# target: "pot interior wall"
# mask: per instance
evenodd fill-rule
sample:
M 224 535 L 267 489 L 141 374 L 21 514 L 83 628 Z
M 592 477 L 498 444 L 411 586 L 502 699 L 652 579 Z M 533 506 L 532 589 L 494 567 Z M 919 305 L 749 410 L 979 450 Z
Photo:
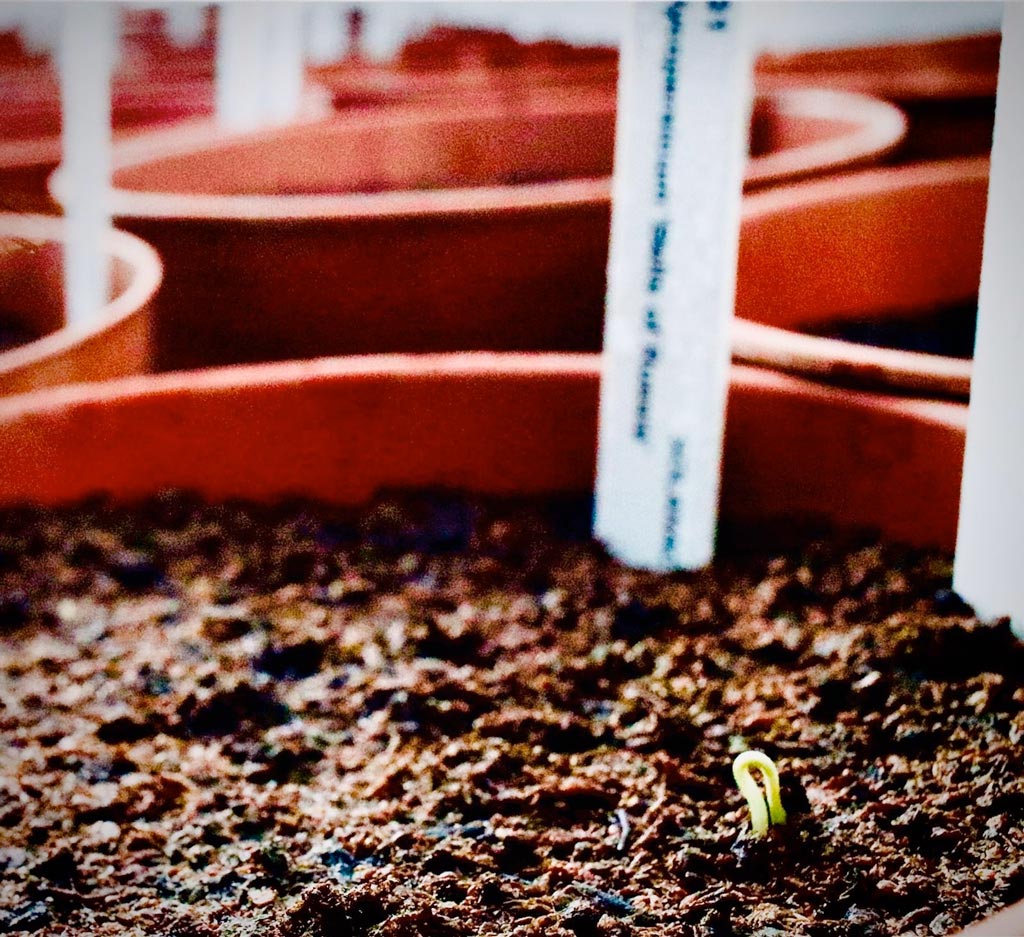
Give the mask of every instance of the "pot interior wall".
M 60 134 L 60 119 L 59 108 L 34 101 L 24 102 L 16 104 L 7 99 L 0 110 L 0 141 L 4 142 L 54 136 Z
M 820 118 L 802 115 L 796 117 L 781 110 L 768 98 L 761 98 L 753 111 L 750 144 L 750 156 L 756 158 L 783 151 L 810 146 L 853 133 L 859 127 L 855 122 L 834 118 Z
M 899 103 L 908 117 L 910 131 L 906 144 L 901 150 L 901 157 L 906 161 L 946 157 L 987 155 L 991 150 L 996 103 L 994 91 L 991 95 L 944 101 L 922 98 Z
M 195 152 L 159 158 L 116 172 L 115 185 L 130 190 L 218 195 L 272 195 L 331 194 L 495 185 L 604 176 L 611 172 L 614 137 L 614 94 L 601 92 L 567 106 L 526 113 L 500 109 L 439 116 L 429 111 L 411 110 L 382 121 L 378 116 L 326 121 L 313 127 L 303 126 L 234 141 L 226 141 Z
M 171 226 L 159 219 L 125 219 L 124 226 L 159 249 L 168 274 L 158 300 L 156 327 L 157 368 L 162 370 L 329 355 L 468 350 L 598 350 L 601 340 L 609 220 L 607 203 L 556 209 L 543 208 L 493 217 L 485 213 L 356 219 L 313 219 L 269 226 L 181 220 Z
M 41 243 L 10 238 L 0 238 L 0 313 L 7 324 L 35 338 L 48 334 L 60 328 L 64 322 L 61 246 L 52 242 Z
M 743 222 L 738 265 L 737 316 L 757 322 L 789 330 L 821 332 L 837 321 L 874 320 L 891 317 L 928 319 L 939 308 L 970 301 L 978 293 L 987 191 L 987 173 L 960 170 L 941 180 L 933 178 L 899 186 L 884 183 L 889 177 L 878 175 L 879 184 L 814 183 L 786 201 L 777 199 L 770 210 L 749 212 Z
M 0 237 L 0 314 L 6 324 L 36 338 L 49 334 L 61 328 L 64 320 L 63 246 L 55 242 L 39 242 Z M 126 290 L 133 274 L 131 265 L 121 258 L 113 257 L 110 261 L 110 298 L 114 299 Z

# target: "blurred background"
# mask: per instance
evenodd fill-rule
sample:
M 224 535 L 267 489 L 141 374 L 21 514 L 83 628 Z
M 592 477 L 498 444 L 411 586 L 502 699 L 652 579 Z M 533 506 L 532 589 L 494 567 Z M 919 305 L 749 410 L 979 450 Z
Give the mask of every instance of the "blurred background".
M 201 387 L 205 368 L 332 356 L 477 352 L 597 353 L 602 352 L 617 119 L 618 50 L 629 8 L 623 3 L 300 3 L 239 1 L 220 4 L 0 3 L 0 395 L 153 372 L 185 371 Z M 744 3 L 756 53 L 740 222 L 732 344 L 733 360 L 806 379 L 837 429 L 843 463 L 860 474 L 864 452 L 907 451 L 907 438 L 845 430 L 842 388 L 949 403 L 962 423 L 970 389 L 1000 52 L 1001 4 L 967 2 L 793 2 Z M 865 517 L 894 504 L 896 535 L 913 536 L 904 519 L 929 526 L 927 540 L 950 543 L 959 468 L 955 445 L 919 445 L 936 486 L 913 484 L 918 501 L 865 494 Z M 689 4 L 686 17 L 715 13 L 723 0 Z
M 782 50 L 973 33 L 1000 28 L 1001 2 L 937 2 L 857 0 L 768 0 L 752 4 L 759 46 Z M 574 42 L 617 44 L 622 34 L 626 4 L 619 2 L 553 2 L 383 2 L 366 4 L 366 40 L 368 53 L 381 57 L 393 54 L 407 37 L 439 23 L 506 29 L 524 41 L 561 38 Z
M 54 2 L 0 3 L 0 245 L 0 351 L 31 344 L 76 319 L 104 329 L 103 300 L 129 294 L 135 268 L 123 258 L 85 256 L 78 269 L 100 273 L 99 285 L 70 287 L 73 262 L 61 263 L 63 244 L 98 245 L 100 225 L 110 224 L 155 250 L 162 270 L 159 289 L 134 309 L 139 325 L 133 341 L 76 349 L 85 364 L 0 360 L 0 392 L 127 373 L 343 354 L 468 350 L 593 352 L 601 350 L 616 116 L 616 79 L 626 3 L 582 2 L 117 4 L 99 34 L 117 34 L 117 55 L 107 62 L 87 16 L 69 29 L 67 11 L 105 6 Z M 736 357 L 853 383 L 882 379 L 920 392 L 964 399 L 968 385 L 999 56 L 1001 4 L 984 2 L 791 2 L 753 2 L 744 7 L 757 53 L 738 275 Z M 836 364 L 836 346 L 816 346 L 812 357 L 781 349 L 780 333 L 942 355 L 943 366 L 923 380 L 909 371 Z M 27 214 L 75 220 L 91 213 L 92 230 L 29 226 L 52 246 L 25 251 Z M 74 51 L 78 78 L 60 81 Z

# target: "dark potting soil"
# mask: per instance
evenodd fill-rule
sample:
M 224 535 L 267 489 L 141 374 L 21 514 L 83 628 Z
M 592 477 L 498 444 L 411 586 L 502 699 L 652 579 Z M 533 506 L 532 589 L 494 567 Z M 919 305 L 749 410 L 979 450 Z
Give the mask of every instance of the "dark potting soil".
M 709 572 L 659 575 L 624 569 L 587 538 L 588 504 L 496 502 L 434 494 L 387 496 L 360 514 L 299 502 L 269 507 L 166 495 L 128 509 L 95 500 L 69 510 L 6 509 L 0 518 L 0 932 L 81 935 L 425 937 L 429 935 L 621 936 L 946 934 L 1024 896 L 1024 656 L 1005 623 L 981 623 L 951 591 L 949 557 L 861 540 L 787 538 L 764 547 L 736 539 Z M 780 766 L 788 823 L 752 840 L 748 810 L 731 779 L 731 759 L 749 746 L 767 752 Z
M 938 308 L 926 315 L 909 318 L 897 314 L 866 320 L 851 320 L 831 324 L 827 329 L 807 329 L 812 334 L 873 346 L 965 359 L 973 358 L 977 315 L 977 299 L 968 302 L 952 304 Z

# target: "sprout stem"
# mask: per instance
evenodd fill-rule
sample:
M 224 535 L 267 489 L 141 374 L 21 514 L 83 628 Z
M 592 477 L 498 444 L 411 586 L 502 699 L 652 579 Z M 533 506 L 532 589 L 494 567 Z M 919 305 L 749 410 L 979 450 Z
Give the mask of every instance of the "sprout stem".
M 786 823 L 786 814 L 781 801 L 779 773 L 775 763 L 761 751 L 746 751 L 737 756 L 733 763 L 733 776 L 738 787 L 748 802 L 751 815 L 752 834 L 756 839 L 766 835 L 770 825 L 780 825 Z M 750 772 L 755 770 L 760 774 L 764 789 L 763 793 L 760 785 Z

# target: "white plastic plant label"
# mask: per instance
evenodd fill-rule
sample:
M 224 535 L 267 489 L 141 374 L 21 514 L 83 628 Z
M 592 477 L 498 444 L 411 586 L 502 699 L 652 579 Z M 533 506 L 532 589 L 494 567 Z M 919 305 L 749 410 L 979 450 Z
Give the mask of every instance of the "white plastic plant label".
M 739 6 L 730 2 L 634 3 L 622 50 L 600 415 L 594 534 L 624 563 L 652 569 L 697 568 L 711 561 L 716 527 L 725 403 L 728 382 L 730 321 L 733 313 L 740 205 L 752 96 L 750 52 L 739 28 Z
M 232 0 L 218 5 L 216 77 L 216 105 L 219 124 L 230 131 L 244 131 L 286 123 L 294 118 L 299 109 L 303 82 L 304 57 L 303 4 L 276 0 Z
M 206 5 L 200 2 L 182 2 L 178 1 L 164 5 L 165 31 L 171 42 L 180 47 L 187 48 L 200 44 L 205 34 L 206 24 Z
M 117 6 L 109 2 L 62 3 L 62 24 L 58 55 L 62 109 L 62 162 L 67 194 L 64 203 L 66 235 L 64 255 L 65 312 L 67 323 L 75 327 L 93 322 L 107 301 L 109 266 L 105 249 L 106 234 L 111 226 L 109 199 L 112 160 L 111 83 L 119 42 L 119 22 Z
M 1010 616 L 1016 634 L 1024 638 L 1024 366 L 1024 312 L 1021 298 L 1024 293 L 1024 136 L 1024 4 L 1010 3 L 1005 5 L 976 338 L 954 578 L 955 589 L 985 618 Z

